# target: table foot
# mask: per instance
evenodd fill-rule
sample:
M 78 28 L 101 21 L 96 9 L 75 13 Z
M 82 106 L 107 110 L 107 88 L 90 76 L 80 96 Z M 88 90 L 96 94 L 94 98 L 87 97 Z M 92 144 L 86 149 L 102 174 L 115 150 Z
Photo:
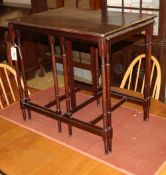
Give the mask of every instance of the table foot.
M 23 119 L 25 122 L 26 118 L 26 110 L 24 106 L 20 100 L 20 105 L 22 113 Z
M 58 126 L 58 132 L 61 133 L 62 131 L 62 125 L 60 120 L 57 120 Z M 62 113 L 61 110 L 59 110 L 55 112 L 59 115 L 63 114 Z
M 112 141 L 113 131 L 111 127 L 110 126 L 108 133 L 108 147 L 110 152 L 112 152 Z
M 68 124 L 68 128 L 69 136 L 72 136 L 72 125 Z
M 22 109 L 22 114 L 24 122 L 26 119 L 26 113 L 25 109 Z
M 108 134 L 108 130 L 104 130 L 103 138 L 104 144 L 105 154 L 108 154 L 109 152 L 109 147 Z
M 29 121 L 31 118 L 31 110 L 29 109 L 27 109 L 28 117 Z
M 61 133 L 62 132 L 62 128 L 61 121 L 60 120 L 56 121 L 58 122 L 58 132 Z
M 144 121 L 150 120 L 149 119 L 149 111 L 145 111 L 144 109 Z
M 99 104 L 100 100 L 99 102 L 99 96 L 97 94 L 96 101 L 98 107 L 100 103 Z

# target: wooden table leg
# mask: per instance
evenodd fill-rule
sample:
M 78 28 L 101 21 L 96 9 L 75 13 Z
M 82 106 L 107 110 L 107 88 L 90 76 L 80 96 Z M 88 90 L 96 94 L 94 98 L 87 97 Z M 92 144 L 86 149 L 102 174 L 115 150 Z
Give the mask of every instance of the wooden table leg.
M 96 74 L 97 88 L 97 93 L 98 93 L 100 88 L 99 79 L 101 72 L 99 58 L 99 52 L 98 48 L 95 48 L 95 52 L 96 66 Z M 97 95 L 97 102 L 99 105 L 99 95 Z
M 106 79 L 107 83 L 106 87 L 107 91 L 107 118 L 108 122 L 107 120 L 108 126 L 108 143 L 109 151 L 112 151 L 112 137 L 113 133 L 112 126 L 111 105 L 111 92 L 110 94 L 111 80 L 110 82 L 111 78 L 110 63 L 111 46 L 111 43 L 109 42 L 107 42 L 106 55 Z
M 145 70 L 145 81 L 144 98 L 144 107 L 143 105 L 144 111 L 144 120 L 148 120 L 149 118 L 150 100 L 151 102 L 150 91 L 150 80 L 151 64 L 151 46 L 152 34 L 152 30 L 153 26 L 151 25 L 150 25 L 146 28 L 145 32 L 146 40 L 146 53 Z
M 20 99 L 20 105 L 24 121 L 25 119 L 26 121 L 26 109 L 22 103 L 22 101 L 24 98 L 24 93 L 21 85 L 21 81 L 20 77 L 21 77 L 20 73 L 20 69 L 19 62 L 20 57 L 17 57 L 17 60 L 14 61 L 15 66 L 17 75 L 17 80 L 19 93 Z M 9 24 L 9 35 L 11 38 L 12 46 L 15 47 L 16 47 L 16 45 L 15 41 L 17 37 L 16 35 L 16 31 L 14 29 L 12 24 Z
M 70 97 L 71 107 L 71 111 L 75 109 L 76 107 L 76 99 L 75 90 L 74 75 L 74 68 L 72 54 L 72 42 L 68 40 L 66 42 L 67 61 L 67 63 L 68 67 L 67 65 L 68 74 L 67 78 L 70 91 Z
M 103 138 L 104 142 L 105 152 L 107 155 L 109 152 L 109 148 L 108 144 L 109 146 L 108 135 L 108 119 L 107 102 L 107 84 L 106 77 L 107 79 L 106 74 L 106 41 L 104 39 L 100 39 L 99 44 L 99 54 L 101 58 L 101 70 L 102 86 L 102 102 L 103 118 Z
M 20 101 L 20 105 L 22 113 L 23 119 L 26 120 L 26 109 L 22 103 L 23 98 L 24 100 L 23 92 L 20 79 L 21 75 L 20 76 L 20 71 L 18 61 L 14 61 L 14 64 L 16 69 L 17 77 L 18 86 Z
M 24 66 L 24 62 L 22 54 L 21 44 L 20 39 L 21 39 L 21 35 L 19 31 L 17 29 L 16 34 L 17 32 L 17 38 L 18 48 L 17 46 L 18 50 L 18 51 L 20 59 L 20 64 L 22 75 L 22 77 L 24 85 L 24 91 L 23 89 L 25 100 L 26 98 L 26 102 L 27 101 L 31 100 L 29 99 L 28 88 L 26 78 Z M 28 114 L 28 118 L 31 119 L 31 110 L 29 109 L 27 109 Z
M 61 114 L 60 104 L 59 91 L 58 80 L 58 76 L 56 64 L 55 51 L 55 40 L 54 36 L 50 35 L 48 35 L 48 40 L 51 50 L 52 65 L 53 69 L 53 73 L 54 87 L 55 94 L 56 104 L 56 112 L 59 114 Z M 58 120 L 58 131 L 61 132 L 62 130 L 61 126 L 61 122 L 62 121 Z
M 98 58 L 99 60 L 98 53 L 98 49 L 94 47 L 92 47 L 90 48 L 91 54 L 90 53 L 91 57 L 91 67 L 92 83 L 93 95 L 96 96 L 97 104 L 98 106 L 99 102 L 99 97 L 97 95 L 99 87 L 99 67 Z
M 62 38 L 61 36 L 60 41 L 60 42 L 62 50 L 63 66 L 64 75 L 65 87 L 66 100 L 67 116 L 69 119 L 71 116 L 71 110 L 70 112 L 71 108 L 70 93 L 70 91 L 68 81 L 68 76 L 69 78 L 68 71 L 67 59 L 66 48 L 66 42 L 63 36 Z M 71 124 L 68 124 L 69 135 L 72 135 L 72 128 Z

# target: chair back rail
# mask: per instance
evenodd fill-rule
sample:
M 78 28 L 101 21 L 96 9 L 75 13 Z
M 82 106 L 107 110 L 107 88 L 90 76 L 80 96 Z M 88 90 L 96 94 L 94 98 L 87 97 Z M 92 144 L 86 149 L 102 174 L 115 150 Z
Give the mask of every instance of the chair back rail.
M 145 54 L 140 54 L 142 55 L 137 56 L 132 62 L 129 66 L 123 78 L 121 83 L 120 88 L 125 88 L 127 85 L 127 89 L 130 90 L 139 91 L 138 87 L 140 84 L 140 79 L 142 64 L 145 63 Z M 156 99 L 158 99 L 159 98 L 161 82 L 161 69 L 159 63 L 155 57 L 153 56 L 151 56 L 152 65 L 151 68 L 150 80 L 151 92 L 152 90 L 151 96 Z M 140 92 L 143 93 L 145 84 L 145 75 L 143 75 L 143 78 Z M 134 75 L 134 73 L 136 69 L 136 73 Z
M 17 77 L 15 69 L 10 66 L 6 64 L 2 64 L 1 62 L 0 67 L 0 109 L 2 109 L 7 106 L 14 102 L 15 102 L 19 99 L 18 86 Z M 21 86 L 23 89 L 24 90 L 23 80 L 21 78 Z M 28 93 L 30 94 L 29 90 Z

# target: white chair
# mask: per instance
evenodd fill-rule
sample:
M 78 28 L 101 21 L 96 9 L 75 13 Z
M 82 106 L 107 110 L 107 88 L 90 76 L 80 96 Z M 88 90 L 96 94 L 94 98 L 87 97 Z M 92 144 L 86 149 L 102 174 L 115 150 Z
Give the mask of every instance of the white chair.
M 19 99 L 18 87 L 16 71 L 10 66 L 6 64 L 2 64 L 1 62 L 0 67 L 0 109 L 2 109 L 7 106 L 11 104 Z M 23 82 L 21 78 L 21 85 L 24 90 Z M 28 92 L 29 94 L 31 93 L 29 92 Z
M 142 75 L 141 77 L 141 68 L 143 67 L 143 63 L 145 63 L 145 54 L 143 54 L 138 56 L 132 61 L 132 62 L 129 66 L 123 78 L 121 83 L 120 88 L 125 88 L 129 90 L 139 91 L 139 92 L 143 93 L 145 84 L 145 75 Z M 161 69 L 159 63 L 155 57 L 153 56 L 151 56 L 151 60 L 152 62 L 150 79 L 151 93 L 152 91 L 151 96 L 156 99 L 159 99 L 160 90 L 161 82 Z M 140 89 L 138 88 L 141 87 Z

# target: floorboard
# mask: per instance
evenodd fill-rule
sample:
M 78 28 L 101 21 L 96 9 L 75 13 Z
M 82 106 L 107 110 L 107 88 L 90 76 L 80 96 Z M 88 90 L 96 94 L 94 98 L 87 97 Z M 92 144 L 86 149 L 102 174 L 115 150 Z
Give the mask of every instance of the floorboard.
M 124 173 L 109 167 L 95 160 L 89 158 L 59 144 L 45 138 L 39 135 L 17 125 L 5 120 L 0 118 L 0 154 L 0 169 L 8 175 L 52 175 L 96 175 L 104 175 L 108 174 L 119 175 L 123 175 Z

